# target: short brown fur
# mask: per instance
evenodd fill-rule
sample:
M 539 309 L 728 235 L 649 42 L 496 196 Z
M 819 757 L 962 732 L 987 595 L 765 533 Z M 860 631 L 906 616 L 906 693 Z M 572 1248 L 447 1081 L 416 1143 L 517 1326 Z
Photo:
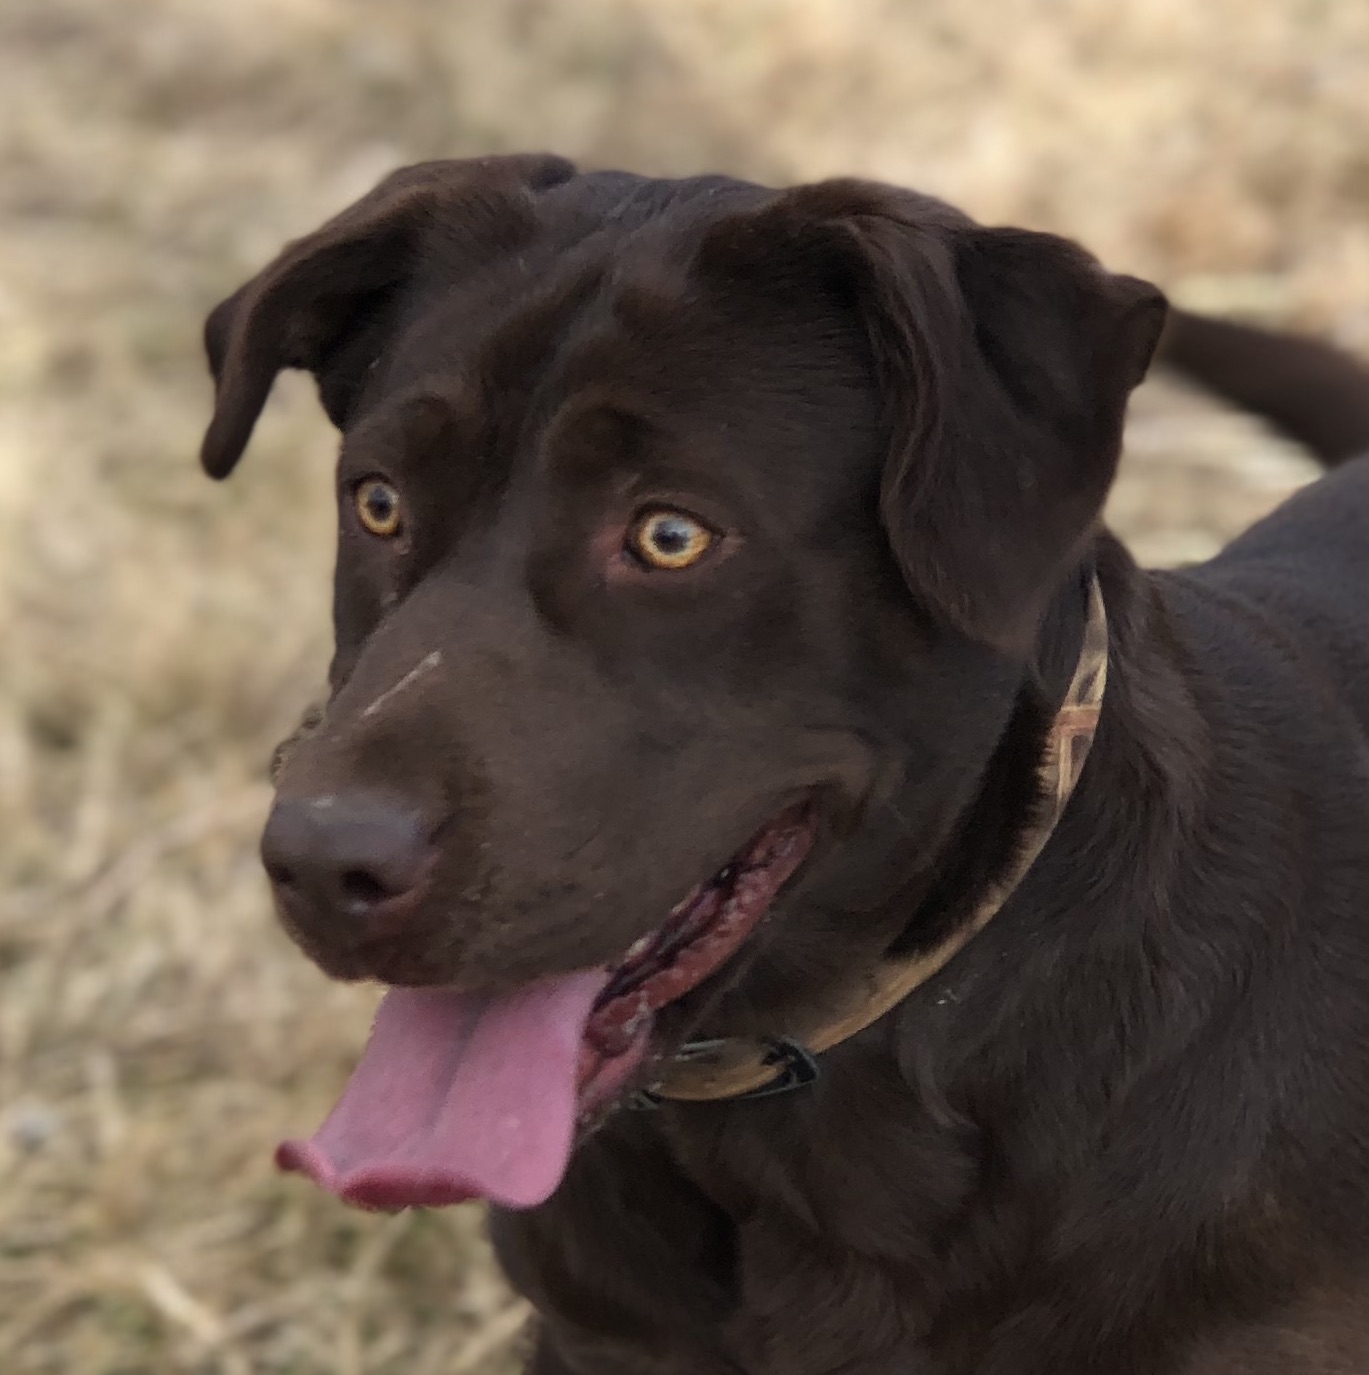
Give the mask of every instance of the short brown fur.
M 778 192 L 717 178 L 661 183 L 535 157 L 409 168 L 280 258 L 212 314 L 206 336 L 219 390 L 204 463 L 218 477 L 235 464 L 279 368 L 309 368 L 343 437 L 333 693 L 325 721 L 293 747 L 279 778 L 281 804 L 320 792 L 383 799 L 436 839 L 423 897 L 395 938 L 380 942 L 324 900 L 286 913 L 300 945 L 334 975 L 496 988 L 614 958 L 798 790 L 820 801 L 819 847 L 742 955 L 667 1016 L 661 1033 L 767 1034 L 822 1005 L 881 957 L 929 946 L 963 921 L 1014 856 L 1044 732 L 1071 673 L 1095 572 L 1112 629 L 1109 686 L 1094 752 L 1055 836 L 1000 914 L 947 968 L 874 1026 L 825 1054 L 819 1082 L 787 1097 L 620 1112 L 578 1150 L 562 1188 L 541 1209 L 495 1216 L 494 1241 L 511 1278 L 543 1314 L 535 1375 L 1346 1375 L 1369 1368 L 1369 937 L 1369 461 L 1349 461 L 1204 567 L 1143 573 L 1098 521 L 1116 466 L 1127 395 L 1144 374 L 1165 316 L 1161 294 L 1050 235 L 985 228 L 913 192 L 847 181 Z M 669 498 L 728 531 L 724 557 L 667 582 L 613 562 L 624 524 L 641 500 Z M 351 487 L 373 471 L 388 475 L 411 513 L 402 538 L 380 545 L 355 525 Z M 1179 315 L 1171 326 L 1172 355 L 1200 375 L 1220 354 Z M 1336 430 L 1328 459 L 1354 448 L 1353 420 Z M 1278 338 L 1260 336 L 1256 353 L 1277 374 Z

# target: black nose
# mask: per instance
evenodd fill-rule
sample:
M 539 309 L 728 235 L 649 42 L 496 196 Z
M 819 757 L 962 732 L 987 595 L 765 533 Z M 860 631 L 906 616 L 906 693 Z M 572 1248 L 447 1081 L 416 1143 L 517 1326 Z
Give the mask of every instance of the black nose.
M 292 916 L 310 925 L 327 924 L 334 939 L 348 935 L 337 926 L 352 926 L 354 935 L 368 935 L 368 923 L 409 905 L 402 902 L 423 885 L 429 866 L 431 847 L 419 813 L 368 794 L 338 795 L 279 800 L 271 811 L 261 842 L 262 861 L 280 898 Z

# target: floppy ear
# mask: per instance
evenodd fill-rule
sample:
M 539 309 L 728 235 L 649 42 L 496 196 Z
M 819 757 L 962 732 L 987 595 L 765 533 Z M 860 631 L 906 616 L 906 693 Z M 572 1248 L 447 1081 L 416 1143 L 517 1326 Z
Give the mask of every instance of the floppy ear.
M 1115 473 L 1128 394 L 1143 378 L 1164 322 L 1166 300 L 1152 284 L 1107 272 L 1081 247 L 1055 236 L 1025 230 L 985 228 L 931 197 L 844 179 L 788 191 L 720 234 L 705 251 L 716 259 L 721 244 L 731 258 L 749 241 L 753 272 L 794 282 L 796 265 L 821 272 L 827 289 L 840 291 L 863 320 L 877 377 L 885 395 L 890 445 L 881 491 L 881 516 L 895 557 L 917 601 L 941 624 L 1008 650 L 1025 648 L 1053 589 L 1084 552 Z
M 1085 551 L 1115 476 L 1129 394 L 1143 379 L 1163 327 L 1167 304 L 1158 288 L 1137 278 L 1109 273 L 1081 247 L 1055 236 L 1031 231 L 968 226 L 949 237 L 950 267 L 965 317 L 959 356 L 941 370 L 939 395 L 897 435 L 884 478 L 881 506 L 892 547 L 909 582 L 962 631 L 987 642 L 1018 648 L 1031 636 L 1052 592 Z M 891 222 L 865 228 L 878 291 L 871 310 L 920 288 L 907 259 L 918 247 Z M 919 378 L 906 372 L 936 348 L 936 339 L 914 338 L 919 314 L 901 309 L 890 317 L 883 368 L 902 386 L 916 390 Z
M 227 477 L 242 455 L 278 372 L 284 368 L 310 369 L 319 380 L 321 399 L 330 419 L 340 427 L 364 380 L 371 358 L 343 358 L 344 345 L 399 286 L 419 271 L 425 251 L 464 235 L 471 239 L 498 237 L 499 247 L 514 247 L 535 229 L 530 193 L 567 181 L 576 173 L 572 164 L 554 156 L 530 156 L 438 161 L 403 168 L 318 230 L 288 245 L 270 265 L 212 311 L 205 324 L 204 341 L 216 387 L 215 410 L 202 445 L 202 465 L 213 478 Z

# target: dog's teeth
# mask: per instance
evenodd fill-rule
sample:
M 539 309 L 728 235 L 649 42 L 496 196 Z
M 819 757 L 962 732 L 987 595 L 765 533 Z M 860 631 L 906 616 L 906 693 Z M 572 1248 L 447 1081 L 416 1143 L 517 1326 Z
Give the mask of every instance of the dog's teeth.
M 638 959 L 646 955 L 650 950 L 654 942 L 655 936 L 649 934 L 638 939 L 627 950 L 624 958 L 625 962 Z

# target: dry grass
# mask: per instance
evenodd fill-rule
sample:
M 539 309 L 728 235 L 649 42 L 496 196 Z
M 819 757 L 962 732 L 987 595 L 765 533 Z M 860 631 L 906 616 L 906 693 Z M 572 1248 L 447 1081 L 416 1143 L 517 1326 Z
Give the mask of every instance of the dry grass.
M 548 144 L 590 160 L 674 171 L 716 166 L 777 178 L 856 170 L 936 189 L 986 217 L 1060 228 L 1192 297 L 1314 323 L 1369 349 L 1369 7 L 1356 0 L 692 0 L 388 0 L 6 0 L 0 11 L 0 958 L 0 1371 L 100 1375 L 169 1371 L 440 1375 L 508 1370 L 520 1315 L 491 1273 L 470 1210 L 387 1219 L 354 1214 L 270 1169 L 269 1150 L 281 1132 L 314 1124 L 360 1047 L 373 994 L 327 985 L 273 930 L 253 853 L 269 749 L 316 687 L 326 656 L 329 438 L 299 380 L 278 390 L 244 474 L 221 490 L 200 480 L 191 461 L 208 398 L 195 337 L 203 310 L 276 248 L 363 189 L 391 164 L 422 156 Z M 1129 472 L 1113 513 L 1160 560 L 1192 557 L 1274 501 L 1308 470 L 1256 430 L 1173 389 L 1149 388 L 1138 407 Z

